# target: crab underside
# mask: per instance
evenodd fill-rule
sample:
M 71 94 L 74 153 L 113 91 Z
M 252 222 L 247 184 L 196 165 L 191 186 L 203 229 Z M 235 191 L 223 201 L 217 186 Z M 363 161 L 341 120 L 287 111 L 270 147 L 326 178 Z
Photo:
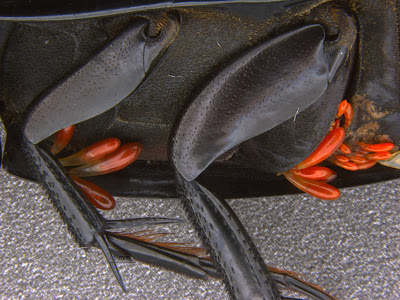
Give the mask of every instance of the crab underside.
M 299 193 L 280 173 L 296 167 L 315 150 L 330 130 L 339 104 L 346 98 L 354 110 L 353 122 L 346 131 L 345 142 L 350 145 L 384 143 L 394 143 L 393 153 L 399 151 L 400 137 L 398 11 L 399 7 L 386 1 L 286 1 L 251 3 L 175 4 L 168 7 L 137 7 L 114 15 L 93 11 L 83 18 L 61 13 L 57 18 L 50 16 L 28 16 L 17 9 L 13 16 L 0 17 L 0 48 L 2 60 L 0 113 L 7 132 L 1 166 L 8 172 L 27 179 L 43 182 L 78 242 L 85 246 L 96 245 L 102 248 L 119 282 L 123 285 L 110 253 L 133 253 L 141 260 L 155 264 L 165 264 L 192 276 L 223 275 L 233 297 L 245 298 L 252 294 L 252 285 L 265 280 L 265 287 L 259 288 L 272 299 L 278 297 L 250 239 L 223 199 Z M 208 259 L 181 258 L 176 252 L 134 242 L 152 253 L 145 255 L 130 244 L 136 237 L 123 236 L 107 230 L 146 224 L 179 222 L 171 219 L 154 219 L 136 223 L 132 220 L 113 223 L 104 219 L 75 186 L 69 174 L 49 151 L 56 133 L 72 125 L 76 126 L 73 136 L 61 153 L 64 158 L 104 138 L 116 137 L 123 143 L 138 142 L 144 150 L 134 164 L 116 172 L 94 177 L 90 180 L 114 196 L 181 198 L 187 199 L 188 209 L 218 265 L 218 272 Z M 354 173 L 332 166 L 338 175 L 333 184 L 338 188 L 374 183 L 400 177 L 400 170 L 377 164 L 372 168 Z M 253 282 L 235 282 L 235 271 L 229 274 L 219 250 L 231 243 L 238 247 L 224 255 L 237 262 L 245 255 L 252 265 L 261 266 Z M 189 259 L 185 267 L 173 264 L 179 259 Z M 238 264 L 236 272 L 245 271 L 246 267 Z

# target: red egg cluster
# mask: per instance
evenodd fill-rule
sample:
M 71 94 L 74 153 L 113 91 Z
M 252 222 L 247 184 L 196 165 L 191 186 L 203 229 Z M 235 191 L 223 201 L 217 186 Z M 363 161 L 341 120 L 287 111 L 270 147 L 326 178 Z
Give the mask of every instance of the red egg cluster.
M 329 132 L 318 147 L 303 161 L 295 167 L 282 173 L 292 184 L 301 190 L 311 195 L 324 200 L 332 200 L 336 199 L 341 195 L 338 189 L 327 183 L 336 178 L 336 173 L 328 168 L 316 165 L 325 160 L 326 160 L 346 170 L 354 171 L 367 169 L 375 165 L 378 161 L 390 158 L 392 154 L 390 152 L 394 147 L 393 143 L 369 144 L 359 142 L 351 148 L 343 143 L 345 136 L 345 131 L 351 124 L 353 117 L 353 110 L 351 104 L 345 100 L 340 103 L 336 119 Z M 341 128 L 341 116 L 344 116 L 344 123 Z
M 114 138 L 107 138 L 81 150 L 73 155 L 59 159 L 60 163 L 65 167 L 78 166 L 69 170 L 71 177 L 83 193 L 95 207 L 104 210 L 110 210 L 114 208 L 116 204 L 115 199 L 106 191 L 100 187 L 89 181 L 85 180 L 79 177 L 85 177 L 102 175 L 121 170 L 137 160 L 142 150 L 141 144 L 137 142 L 129 143 L 121 145 L 120 139 Z M 74 132 L 75 124 L 57 132 L 55 138 L 53 145 L 50 151 L 55 155 L 61 151 L 70 141 Z

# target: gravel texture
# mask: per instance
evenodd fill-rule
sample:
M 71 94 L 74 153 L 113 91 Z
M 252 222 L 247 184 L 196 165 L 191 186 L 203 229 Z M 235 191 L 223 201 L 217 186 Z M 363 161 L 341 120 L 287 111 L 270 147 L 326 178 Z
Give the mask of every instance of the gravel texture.
M 229 202 L 250 233 L 267 264 L 300 273 L 304 279 L 320 285 L 340 299 L 400 299 L 400 208 L 398 204 L 400 197 L 400 180 L 344 190 L 341 199 L 331 202 L 323 201 L 304 195 L 230 200 Z M 0 298 L 24 298 L 135 299 L 228 299 L 220 280 L 204 282 L 138 263 L 126 263 L 119 266 L 128 289 L 127 295 L 123 293 L 113 277 L 101 252 L 96 249 L 83 250 L 76 245 L 43 190 L 38 184 L 19 179 L 4 172 L 0 172 L 0 278 L 3 287 L 0 291 Z M 178 200 L 148 199 L 132 199 L 118 198 L 116 210 L 105 215 L 109 218 L 141 216 L 164 216 L 185 218 L 181 204 Z M 192 226 L 188 224 L 167 226 L 159 230 L 175 234 L 169 238 L 175 241 L 198 242 L 197 236 Z M 272 232 L 271 236 L 266 236 L 264 232 Z

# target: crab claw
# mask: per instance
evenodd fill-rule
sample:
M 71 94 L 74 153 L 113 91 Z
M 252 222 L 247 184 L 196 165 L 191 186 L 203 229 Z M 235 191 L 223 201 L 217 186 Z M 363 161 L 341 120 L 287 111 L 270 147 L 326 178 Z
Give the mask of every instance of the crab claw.
M 339 50 L 330 48 L 325 40 L 325 31 L 322 26 L 315 24 L 300 28 L 259 45 L 229 65 L 214 78 L 193 101 L 184 114 L 176 132 L 172 154 L 175 166 L 181 175 L 187 180 L 191 181 L 198 177 L 215 159 L 241 143 L 266 132 L 288 120 L 314 103 L 323 96 L 334 76 L 347 58 L 349 50 L 342 46 Z M 280 64 L 283 59 L 289 59 L 295 71 L 287 73 L 287 67 Z M 292 51 L 297 47 L 302 51 Z
M 78 152 L 70 156 L 63 158 L 59 160 L 62 165 L 66 167 L 69 166 L 74 166 L 83 165 L 100 159 L 107 155 L 112 153 L 119 148 L 121 143 L 119 139 L 115 138 L 109 138 L 98 142 L 90 146 L 85 148 Z
M 55 137 L 54 142 L 50 150 L 54 156 L 64 149 L 71 139 L 75 129 L 75 124 L 60 130 L 57 132 Z
M 84 177 L 102 175 L 117 171 L 122 169 L 137 160 L 142 150 L 142 145 L 137 142 L 132 143 L 128 143 L 121 146 L 118 150 L 107 156 L 101 159 L 91 163 L 69 170 L 69 174 Z
M 62 82 L 51 90 L 36 102 L 29 112 L 24 128 L 24 134 L 30 142 L 36 144 L 59 130 L 72 124 L 76 124 L 94 117 L 110 109 L 119 103 L 135 90 L 147 75 L 151 69 L 178 34 L 180 26 L 177 18 L 169 15 L 162 24 L 160 35 L 156 38 L 149 37 L 146 32 L 152 21 L 137 17 L 121 34 L 111 41 L 98 53 Z M 55 114 L 52 112 L 61 112 Z

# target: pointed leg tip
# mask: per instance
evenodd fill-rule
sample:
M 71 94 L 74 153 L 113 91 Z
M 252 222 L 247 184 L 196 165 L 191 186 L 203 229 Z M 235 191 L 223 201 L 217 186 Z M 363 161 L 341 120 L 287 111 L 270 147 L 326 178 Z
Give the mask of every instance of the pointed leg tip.
M 124 283 L 122 278 L 120 274 L 117 266 L 115 262 L 116 261 L 109 262 L 111 261 L 108 261 L 114 275 L 117 281 L 124 293 L 127 293 L 127 291 Z
M 117 277 L 117 280 L 120 286 L 124 293 L 127 293 L 127 290 L 123 281 L 122 282 L 122 278 L 120 281 Z
M 109 248 L 106 239 L 98 233 L 94 233 L 94 238 L 98 243 L 114 275 L 117 281 L 121 287 L 124 292 L 126 293 L 126 288 L 124 284 L 123 280 L 120 274 L 117 266 Z

